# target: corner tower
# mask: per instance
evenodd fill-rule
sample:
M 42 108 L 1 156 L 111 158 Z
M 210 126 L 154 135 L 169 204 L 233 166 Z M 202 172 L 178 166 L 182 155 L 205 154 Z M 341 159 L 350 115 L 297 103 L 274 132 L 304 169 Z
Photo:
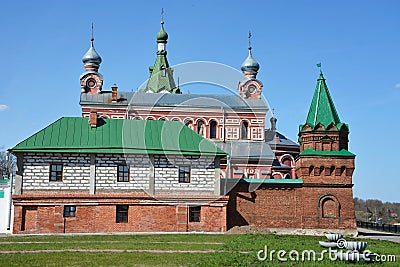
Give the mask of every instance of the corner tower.
M 173 76 L 173 69 L 169 65 L 167 58 L 166 43 L 167 45 L 168 35 L 164 28 L 163 9 L 162 12 L 162 16 L 161 27 L 160 31 L 156 34 L 157 48 L 157 55 L 156 60 L 154 65 L 149 67 L 150 77 L 146 86 L 145 92 L 150 93 L 181 93 L 180 89 L 176 87 L 176 85 Z
M 103 83 L 103 76 L 98 72 L 102 59 L 99 55 L 94 48 L 93 25 L 92 23 L 92 28 L 91 45 L 89 49 L 82 58 L 82 62 L 84 63 L 85 72 L 81 74 L 80 78 L 81 92 L 83 93 L 96 94 L 101 92 Z
M 244 98 L 253 98 L 257 99 L 261 98 L 262 89 L 263 85 L 260 81 L 256 79 L 257 74 L 260 67 L 259 63 L 254 59 L 252 55 L 251 38 L 251 32 L 249 32 L 248 39 L 248 56 L 242 64 L 241 69 L 244 75 L 244 79 L 239 82 L 238 89 L 240 95 Z
M 303 218 L 303 227 L 309 228 L 355 230 L 356 226 L 353 195 L 352 188 L 353 187 L 352 178 L 355 166 L 354 162 L 355 158 L 354 154 L 348 151 L 348 139 L 349 129 L 347 124 L 342 123 L 336 110 L 328 89 L 325 78 L 321 72 L 317 81 L 316 87 L 305 124 L 300 125 L 299 132 L 300 154 L 296 161 L 296 176 L 304 181 L 302 206 L 304 211 Z

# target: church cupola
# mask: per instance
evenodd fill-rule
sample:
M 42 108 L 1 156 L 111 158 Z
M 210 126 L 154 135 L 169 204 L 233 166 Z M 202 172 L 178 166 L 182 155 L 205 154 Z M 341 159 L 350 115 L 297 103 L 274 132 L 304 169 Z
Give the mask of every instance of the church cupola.
M 94 48 L 93 25 L 92 23 L 92 28 L 91 45 L 88 51 L 83 55 L 82 61 L 84 64 L 85 72 L 81 74 L 80 78 L 81 92 L 86 93 L 94 94 L 98 93 L 102 90 L 103 80 L 102 75 L 98 72 L 102 59 L 99 55 Z
M 165 51 L 166 49 L 166 44 L 168 39 L 168 35 L 166 31 L 164 29 L 164 22 L 162 19 L 161 23 L 161 27 L 160 31 L 156 34 L 156 38 L 158 45 L 158 51 Z
M 149 67 L 150 77 L 147 83 L 146 87 L 144 91 L 148 93 L 181 93 L 180 89 L 176 85 L 173 76 L 173 70 L 170 66 L 168 62 L 167 57 L 166 44 L 168 39 L 168 35 L 164 28 L 164 11 L 162 8 L 162 15 L 161 28 L 156 35 L 157 47 L 157 55 L 156 60 L 154 65 Z
M 262 83 L 256 79 L 257 74 L 260 67 L 259 63 L 254 59 L 252 55 L 251 38 L 251 32 L 249 32 L 248 39 L 248 56 L 242 64 L 241 69 L 244 74 L 244 80 L 240 81 L 238 86 L 239 94 L 244 98 L 261 98 L 262 87 Z
M 94 39 L 95 38 L 91 38 L 91 45 L 89 49 L 85 54 L 82 59 L 82 61 L 86 70 L 93 70 L 97 71 L 102 61 L 101 57 L 100 56 L 96 51 L 94 48 L 94 43 L 93 45 Z

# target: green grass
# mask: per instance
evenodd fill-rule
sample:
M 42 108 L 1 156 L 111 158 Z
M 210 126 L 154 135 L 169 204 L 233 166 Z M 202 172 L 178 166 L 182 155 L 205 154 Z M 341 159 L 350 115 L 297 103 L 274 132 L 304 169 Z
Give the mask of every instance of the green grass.
M 375 253 L 398 255 L 396 262 L 366 264 L 361 262 L 357 263 L 332 262 L 327 258 L 321 262 L 306 261 L 302 262 L 279 262 L 275 254 L 274 261 L 258 261 L 257 252 L 267 246 L 269 253 L 272 249 L 277 251 L 281 249 L 302 251 L 306 250 L 323 251 L 318 242 L 325 237 L 305 236 L 275 235 L 271 234 L 266 235 L 254 234 L 241 235 L 177 234 L 173 235 L 167 234 L 165 235 L 87 235 L 65 236 L 61 235 L 53 236 L 12 236 L 0 238 L 0 251 L 21 251 L 21 253 L 7 254 L 0 254 L 0 266 L 400 266 L 400 244 L 387 241 L 368 240 L 368 249 Z M 96 250 L 92 252 L 50 252 L 28 253 L 33 250 L 66 250 L 69 249 Z M 168 250 L 169 253 L 133 252 L 129 250 Z M 215 250 L 215 252 L 199 253 L 206 250 Z M 194 251 L 194 253 L 183 253 L 179 251 Z M 119 250 L 113 253 L 106 250 Z

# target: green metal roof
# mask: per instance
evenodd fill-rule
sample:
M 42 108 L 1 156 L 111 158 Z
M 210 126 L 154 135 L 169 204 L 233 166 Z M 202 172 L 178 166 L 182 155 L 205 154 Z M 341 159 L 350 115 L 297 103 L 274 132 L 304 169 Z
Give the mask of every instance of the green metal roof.
M 313 128 L 319 123 L 323 124 L 326 127 L 332 123 L 337 125 L 341 122 L 338 115 L 331 97 L 324 77 L 323 76 L 322 71 L 319 77 L 308 114 L 307 118 L 306 123 Z
M 339 151 L 325 151 L 315 150 L 308 148 L 307 148 L 298 155 L 303 156 L 329 156 L 348 157 L 355 157 L 355 154 L 352 153 L 345 149 L 343 149 Z
M 168 121 L 137 120 L 105 119 L 99 118 L 97 127 L 91 127 L 88 122 L 88 118 L 72 117 L 63 117 L 20 143 L 10 150 L 13 152 L 52 152 L 75 153 L 116 153 L 139 154 L 172 154 L 195 155 L 211 155 L 226 156 L 227 154 L 212 143 L 190 129 L 180 122 Z

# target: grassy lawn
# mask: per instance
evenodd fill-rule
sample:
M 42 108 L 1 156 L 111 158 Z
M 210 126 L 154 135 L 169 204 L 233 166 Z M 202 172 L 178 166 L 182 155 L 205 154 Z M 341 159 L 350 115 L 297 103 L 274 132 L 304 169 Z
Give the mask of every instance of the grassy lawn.
M 288 252 L 295 249 L 301 253 L 304 250 L 313 250 L 318 253 L 324 250 L 317 243 L 325 237 L 305 236 L 275 235 L 271 234 L 265 235 L 256 234 L 238 235 L 179 234 L 167 235 L 111 235 L 47 236 L 13 236 L 0 238 L 0 251 L 17 251 L 17 253 L 7 254 L 0 254 L 0 266 L 356 266 L 366 266 L 364 262 L 354 263 L 346 263 L 338 261 L 333 262 L 326 256 L 324 261 L 318 262 L 309 261 L 299 262 L 292 261 L 288 257 L 288 262 L 279 262 L 275 253 L 273 260 L 258 261 L 257 252 L 267 246 L 269 251 L 284 249 Z M 397 255 L 396 262 L 374 263 L 366 265 L 371 266 L 400 266 L 400 244 L 387 241 L 368 240 L 368 249 L 375 253 Z M 136 250 L 145 250 L 140 252 Z

